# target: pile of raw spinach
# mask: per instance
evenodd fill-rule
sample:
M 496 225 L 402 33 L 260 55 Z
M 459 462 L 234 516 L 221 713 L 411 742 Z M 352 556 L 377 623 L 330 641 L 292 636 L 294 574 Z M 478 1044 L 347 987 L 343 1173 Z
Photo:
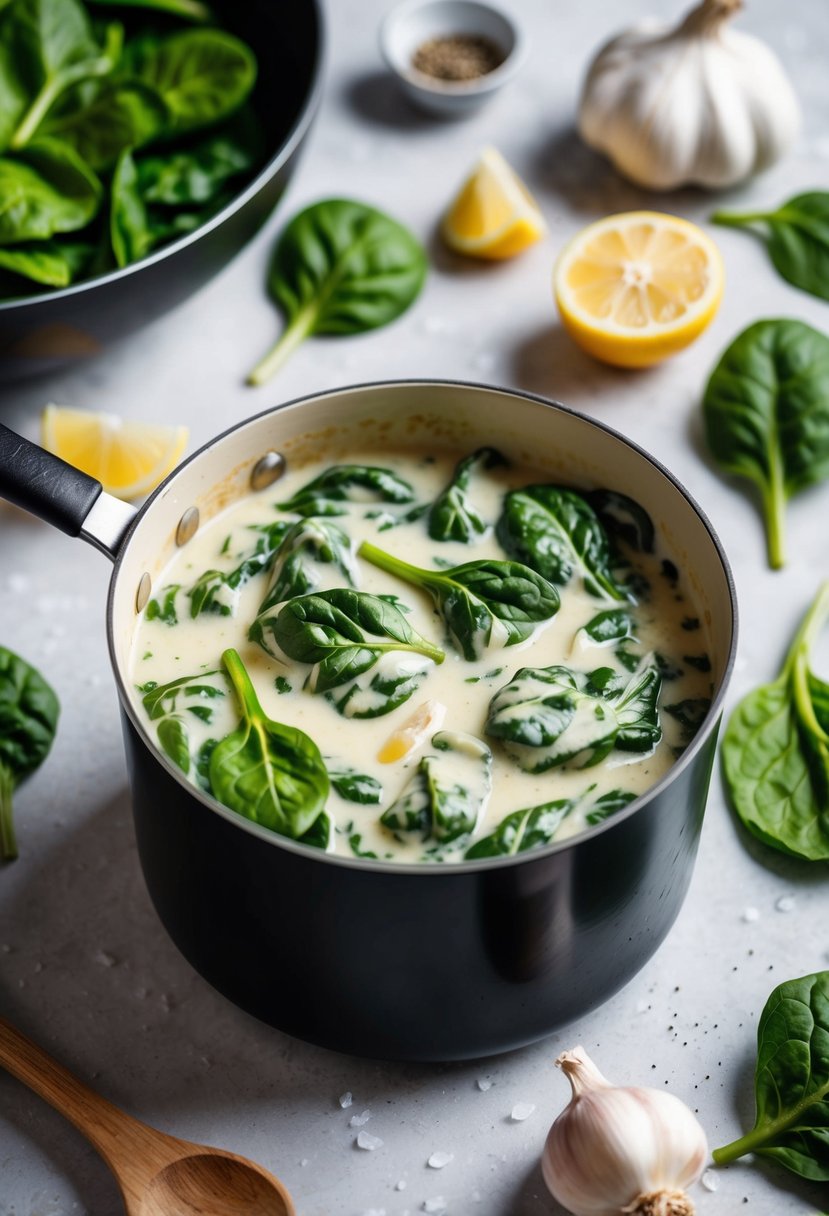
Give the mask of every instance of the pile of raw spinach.
M 261 163 L 263 148 L 260 126 L 248 103 L 258 70 L 252 49 L 234 36 L 205 22 L 211 13 L 199 0 L 90 0 L 87 8 L 78 0 L 7 0 L 0 14 L 0 298 L 27 294 L 36 288 L 59 288 L 137 261 L 158 246 L 198 227 L 236 193 L 240 181 Z M 133 26 L 111 18 L 144 9 L 145 22 Z
M 560 609 L 560 590 L 575 580 L 597 601 L 597 610 L 579 631 L 591 645 L 611 647 L 624 671 L 606 665 L 586 673 L 566 667 L 520 668 L 493 686 L 484 732 L 511 762 L 531 773 L 566 765 L 583 768 L 599 763 L 613 750 L 650 754 L 662 738 L 658 704 L 663 678 L 677 674 L 662 656 L 638 654 L 634 608 L 638 594 L 648 594 L 624 550 L 653 552 L 654 526 L 639 504 L 608 490 L 584 494 L 556 485 L 537 485 L 507 492 L 498 520 L 483 520 L 474 502 L 474 478 L 506 461 L 494 449 L 483 448 L 458 462 L 451 480 L 432 502 L 418 503 L 412 485 L 387 467 L 349 464 L 331 466 L 277 506 L 294 518 L 251 528 L 252 546 L 236 553 L 231 570 L 206 569 L 191 586 L 167 585 L 147 607 L 147 618 L 174 627 L 182 616 L 236 615 L 241 588 L 254 576 L 268 575 L 268 585 L 248 637 L 284 665 L 276 690 L 289 693 L 297 679 L 349 719 L 385 716 L 411 697 L 431 666 L 445 661 L 444 645 L 470 663 L 523 642 Z M 163 750 L 179 768 L 228 807 L 284 835 L 326 848 L 335 828 L 324 806 L 330 785 L 347 801 L 379 805 L 385 798 L 379 781 L 324 759 L 311 739 L 266 717 L 238 653 L 226 651 L 219 670 L 139 689 Z M 421 840 L 425 858 L 439 860 L 446 846 L 463 847 L 473 835 L 491 788 L 492 753 L 488 743 L 460 731 L 438 730 L 404 790 L 380 815 L 380 823 L 397 841 Z M 355 555 L 430 595 L 446 636 L 439 643 L 420 636 L 407 621 L 408 605 L 396 595 L 380 596 L 360 591 L 351 539 L 339 522 L 358 501 L 382 533 L 421 518 L 432 541 L 472 544 L 493 529 L 507 559 L 484 558 L 453 565 L 435 554 L 435 570 L 415 566 L 365 540 Z M 514 854 L 551 843 L 564 819 L 579 807 L 590 824 L 601 822 L 634 798 L 620 789 L 595 798 L 592 786 L 583 796 L 515 810 L 492 834 L 468 846 L 469 858 Z M 215 701 L 232 692 L 242 716 L 236 731 L 226 739 L 208 741 L 194 754 L 187 727 L 188 715 L 211 723 Z M 703 699 L 664 706 L 691 738 L 708 709 Z M 350 823 L 344 830 L 355 855 L 372 858 Z M 708 656 L 691 656 L 688 663 L 708 671 Z

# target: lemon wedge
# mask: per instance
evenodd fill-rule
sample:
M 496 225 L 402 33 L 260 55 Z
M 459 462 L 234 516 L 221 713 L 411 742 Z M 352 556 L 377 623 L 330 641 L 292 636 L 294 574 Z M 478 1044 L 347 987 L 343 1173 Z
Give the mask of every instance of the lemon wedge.
M 390 735 L 377 756 L 380 763 L 386 764 L 395 763 L 408 755 L 440 729 L 446 714 L 446 705 L 435 700 L 427 700 L 411 715 L 401 727 Z
M 71 409 L 49 404 L 43 412 L 41 424 L 43 447 L 101 482 L 105 491 L 125 500 L 135 499 L 153 490 L 178 463 L 186 447 L 188 432 L 186 427 L 137 422 L 106 413 Z
M 495 260 L 513 257 L 540 239 L 546 232 L 546 226 L 538 206 L 521 180 L 498 151 L 493 147 L 487 147 L 482 153 L 472 172 L 451 204 L 442 222 L 441 230 L 446 243 L 455 251 L 466 255 Z
M 581 230 L 564 248 L 554 268 L 554 293 L 564 327 L 583 350 L 603 361 L 623 367 L 643 367 L 655 364 L 689 345 L 711 322 L 719 306 L 725 281 L 722 260 L 715 243 L 698 227 L 685 219 L 660 212 L 639 211 L 612 215 Z

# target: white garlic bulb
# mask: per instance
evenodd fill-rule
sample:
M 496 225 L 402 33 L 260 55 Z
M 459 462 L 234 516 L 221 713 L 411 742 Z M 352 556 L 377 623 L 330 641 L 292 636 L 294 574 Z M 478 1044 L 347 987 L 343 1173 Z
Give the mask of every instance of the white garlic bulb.
M 643 187 L 662 190 L 690 183 L 718 189 L 735 183 L 775 162 L 795 139 L 800 120 L 799 102 L 774 52 L 754 36 L 727 28 L 728 19 L 740 8 L 743 0 L 704 0 L 675 29 L 652 21 L 616 36 L 598 52 L 588 71 L 579 107 L 579 132 L 589 145 L 607 154 L 618 170 Z
M 705 1133 L 688 1107 L 669 1093 L 650 1088 L 614 1087 L 607 1081 L 580 1045 L 555 1060 L 571 1082 L 572 1099 L 550 1129 L 542 1159 L 542 1171 L 547 1186 L 554 1198 L 576 1216 L 692 1216 L 695 1207 L 684 1191 L 699 1178 L 708 1155 Z

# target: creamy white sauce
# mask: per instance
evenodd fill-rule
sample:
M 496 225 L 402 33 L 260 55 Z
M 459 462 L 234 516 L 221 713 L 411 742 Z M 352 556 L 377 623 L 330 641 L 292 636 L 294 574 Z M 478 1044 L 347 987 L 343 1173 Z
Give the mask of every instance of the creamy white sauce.
M 260 572 L 235 592 L 223 588 L 216 599 L 231 610 L 231 615 L 205 613 L 192 620 L 186 590 L 208 569 L 231 572 L 253 548 L 258 536 L 252 527 L 298 519 L 275 508 L 334 463 L 333 459 L 290 469 L 277 484 L 228 508 L 208 524 L 172 560 L 155 586 L 160 599 L 165 585 L 178 584 L 176 625 L 142 615 L 134 642 L 131 671 L 135 687 L 221 669 L 221 653 L 231 646 L 239 652 L 267 715 L 309 733 L 332 769 L 351 769 L 375 777 L 383 785 L 380 804 L 364 805 L 345 800 L 332 788 L 326 808 L 335 825 L 330 848 L 345 855 L 369 852 L 393 861 L 458 861 L 472 842 L 491 833 L 508 813 L 564 798 L 583 799 L 559 826 L 557 840 L 583 831 L 597 796 L 618 788 L 638 794 L 654 784 L 671 765 L 690 735 L 672 715 L 660 711 L 663 739 L 650 754 L 613 751 L 596 767 L 580 768 L 570 763 L 535 773 L 522 770 L 499 741 L 483 733 L 490 700 L 521 668 L 561 664 L 582 671 L 611 666 L 630 680 L 632 675 L 616 657 L 616 644 L 596 644 L 579 631 L 597 612 L 621 605 L 587 594 L 577 573 L 562 589 L 560 611 L 522 643 L 505 647 L 506 629 L 497 622 L 488 644 L 476 637 L 477 660 L 469 662 L 453 646 L 430 595 L 354 555 L 363 539 L 412 564 L 436 570 L 435 557 L 454 566 L 484 558 L 506 558 L 493 531 L 506 490 L 545 480 L 526 468 L 498 468 L 475 474 L 468 495 L 490 528 L 468 544 L 431 541 L 423 519 L 381 531 L 381 526 L 410 507 L 380 503 L 358 487 L 342 505 L 347 513 L 330 519 L 352 539 L 349 563 L 357 590 L 396 598 L 409 609 L 405 618 L 414 630 L 446 652 L 442 665 L 416 654 L 389 652 L 362 678 L 349 700 L 350 717 L 339 713 L 329 697 L 313 692 L 314 670 L 248 640 L 248 632 L 274 576 Z M 428 699 L 444 706 L 443 729 L 472 735 L 492 749 L 491 786 L 483 797 L 473 836 L 438 848 L 415 833 L 394 835 L 380 824 L 380 815 L 402 796 L 425 755 L 439 755 L 430 744 L 441 717 L 412 750 L 391 764 L 378 760 L 386 743 Z M 658 651 L 682 672 L 662 685 L 660 705 L 712 696 L 711 674 L 684 661 L 683 655 L 702 657 L 710 650 L 704 624 L 692 631 L 681 624 L 701 615 L 681 577 L 677 585 L 661 569 L 665 554 L 625 553 L 651 586 L 648 598 L 632 608 L 638 642 L 623 644 L 639 656 Z M 368 451 L 348 453 L 340 462 L 376 465 L 392 470 L 414 485 L 416 503 L 431 502 L 448 483 L 460 453 L 425 458 Z M 183 711 L 194 755 L 205 740 L 222 738 L 236 728 L 240 715 L 232 693 L 221 676 L 211 678 L 227 695 L 209 699 L 210 721 Z M 383 701 L 369 686 L 375 674 L 406 671 L 417 685 L 414 695 L 391 712 L 376 718 L 360 718 Z M 318 591 L 348 585 L 337 565 L 315 560 L 310 568 Z M 587 743 L 596 731 L 590 716 L 573 725 Z M 135 699 L 153 738 L 158 724 L 149 720 L 136 690 Z M 458 780 L 464 780 L 462 755 L 457 755 Z M 451 753 L 442 752 L 443 771 L 452 763 Z

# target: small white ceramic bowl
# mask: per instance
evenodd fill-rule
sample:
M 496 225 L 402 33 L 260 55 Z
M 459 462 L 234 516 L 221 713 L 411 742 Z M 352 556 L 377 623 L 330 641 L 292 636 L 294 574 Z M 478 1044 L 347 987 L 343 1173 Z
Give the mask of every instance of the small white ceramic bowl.
M 521 33 L 514 19 L 502 9 L 478 0 L 405 0 L 387 15 L 381 27 L 380 46 L 387 64 L 397 76 L 407 96 L 422 109 L 442 117 L 461 117 L 477 110 L 513 76 L 520 65 L 523 49 Z M 466 81 L 446 81 L 426 74 L 413 67 L 412 60 L 417 49 L 427 40 L 450 35 L 471 35 L 487 38 L 502 50 L 505 58 L 498 67 L 482 76 Z

